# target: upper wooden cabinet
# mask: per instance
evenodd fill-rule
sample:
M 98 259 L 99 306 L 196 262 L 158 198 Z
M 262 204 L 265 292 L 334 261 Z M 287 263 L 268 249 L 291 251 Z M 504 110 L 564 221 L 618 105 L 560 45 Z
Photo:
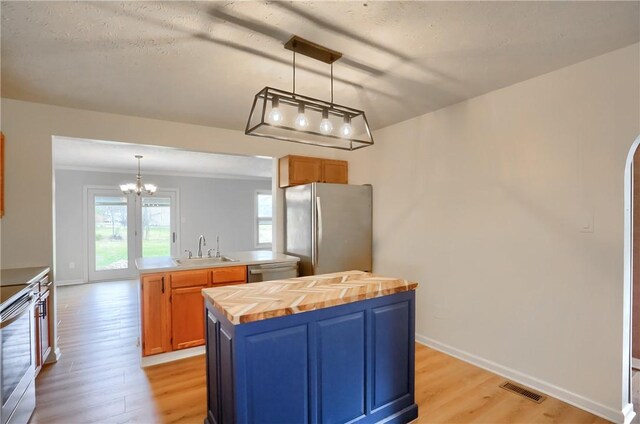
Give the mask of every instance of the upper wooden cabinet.
M 348 162 L 346 161 L 324 159 L 320 158 L 289 155 L 279 159 L 279 185 L 281 188 L 314 182 L 337 183 L 348 184 Z
M 348 184 L 348 162 L 344 161 L 336 160 L 330 160 L 322 159 L 322 182 L 327 183 L 335 183 Z
M 150 274 L 141 276 L 142 303 L 141 312 L 142 347 L 144 356 L 166 352 L 171 350 L 170 346 L 169 325 L 169 306 L 170 288 L 168 282 L 168 276 L 164 274 Z

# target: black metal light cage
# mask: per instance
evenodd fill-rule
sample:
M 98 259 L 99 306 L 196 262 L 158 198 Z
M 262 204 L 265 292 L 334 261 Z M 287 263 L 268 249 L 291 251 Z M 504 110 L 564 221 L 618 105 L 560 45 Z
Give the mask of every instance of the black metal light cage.
M 350 151 L 373 145 L 374 141 L 364 111 L 359 110 L 290 92 L 270 87 L 266 87 L 256 94 L 247 123 L 245 134 L 279 140 L 333 148 Z M 279 109 L 283 109 L 282 115 L 282 122 L 278 123 L 269 122 L 269 114 L 273 107 L 274 102 Z M 303 129 L 295 127 L 295 119 L 302 107 L 308 120 L 308 126 Z M 329 119 L 334 130 L 329 133 L 321 133 L 319 125 L 323 119 Z M 339 135 L 341 126 L 348 123 L 351 127 L 351 135 L 343 137 Z

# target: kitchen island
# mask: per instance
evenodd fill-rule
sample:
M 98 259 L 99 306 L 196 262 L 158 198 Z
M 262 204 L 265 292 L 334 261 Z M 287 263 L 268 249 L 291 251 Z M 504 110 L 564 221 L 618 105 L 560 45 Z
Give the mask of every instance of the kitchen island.
M 269 422 L 273 423 L 376 422 L 409 422 L 417 417 L 418 412 L 414 397 L 414 316 L 416 283 L 396 278 L 382 277 L 359 271 L 344 272 L 274 281 L 253 285 L 228 286 L 203 290 L 207 311 L 206 335 L 208 408 L 206 424 Z

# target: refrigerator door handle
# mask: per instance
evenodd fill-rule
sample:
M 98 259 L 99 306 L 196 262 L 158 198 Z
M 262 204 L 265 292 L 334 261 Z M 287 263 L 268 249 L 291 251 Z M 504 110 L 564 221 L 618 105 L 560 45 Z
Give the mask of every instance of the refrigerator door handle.
M 317 237 L 315 257 L 315 265 L 317 266 L 319 262 L 319 251 L 318 246 L 322 244 L 323 235 L 322 212 L 321 203 L 321 199 L 318 195 L 316 198 L 317 220 Z

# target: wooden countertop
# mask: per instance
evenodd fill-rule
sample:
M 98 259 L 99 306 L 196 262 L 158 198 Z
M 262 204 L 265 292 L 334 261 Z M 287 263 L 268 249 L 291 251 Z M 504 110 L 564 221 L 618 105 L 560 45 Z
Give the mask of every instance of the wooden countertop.
M 240 324 L 315 310 L 393 294 L 416 289 L 417 283 L 397 278 L 380 276 L 360 271 L 348 271 L 336 273 L 258 283 L 203 289 L 203 296 L 210 302 L 234 324 Z

